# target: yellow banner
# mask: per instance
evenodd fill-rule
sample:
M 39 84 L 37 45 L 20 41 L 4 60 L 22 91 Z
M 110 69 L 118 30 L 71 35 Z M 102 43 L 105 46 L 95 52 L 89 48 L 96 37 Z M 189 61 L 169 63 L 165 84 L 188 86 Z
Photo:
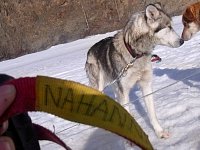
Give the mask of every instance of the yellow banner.
M 81 123 L 98 127 L 108 130 L 117 134 L 129 140 L 137 145 L 143 149 L 148 150 L 153 150 L 152 146 L 148 139 L 148 137 L 141 128 L 131 115 L 119 104 L 115 101 L 109 97 L 96 90 L 76 82 L 52 78 L 48 77 L 38 76 L 36 82 L 36 110 L 41 111 L 47 112 L 68 120 Z

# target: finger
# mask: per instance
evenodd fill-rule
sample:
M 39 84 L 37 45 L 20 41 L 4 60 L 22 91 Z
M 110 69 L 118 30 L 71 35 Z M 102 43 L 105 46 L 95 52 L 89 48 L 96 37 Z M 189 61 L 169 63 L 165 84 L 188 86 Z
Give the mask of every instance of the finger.
M 15 147 L 13 142 L 11 138 L 7 137 L 0 137 L 0 149 L 3 150 L 15 150 Z
M 0 89 L 0 117 L 4 112 L 10 105 L 14 100 L 16 92 L 15 87 L 12 85 L 3 85 L 5 86 L 1 86 Z
M 8 128 L 8 121 L 6 121 L 1 125 L 0 126 L 0 135 L 2 135 Z

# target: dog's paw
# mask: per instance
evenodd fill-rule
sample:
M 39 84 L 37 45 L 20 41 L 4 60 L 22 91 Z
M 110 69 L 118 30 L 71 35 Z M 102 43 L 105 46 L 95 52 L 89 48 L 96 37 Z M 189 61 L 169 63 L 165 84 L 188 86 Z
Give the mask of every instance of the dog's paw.
M 157 132 L 156 133 L 159 138 L 161 138 L 166 139 L 170 137 L 170 133 L 167 131 L 163 131 L 165 130 Z

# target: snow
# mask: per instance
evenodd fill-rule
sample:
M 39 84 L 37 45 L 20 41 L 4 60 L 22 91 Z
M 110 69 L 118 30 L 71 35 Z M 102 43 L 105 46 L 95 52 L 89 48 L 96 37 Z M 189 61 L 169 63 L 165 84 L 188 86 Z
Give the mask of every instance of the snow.
M 200 58 L 200 32 L 189 41 L 179 48 L 172 48 L 161 46 L 157 46 L 153 52 L 157 54 L 162 58 L 162 62 L 153 64 L 154 72 L 153 81 L 154 97 L 157 114 L 159 121 L 163 127 L 170 132 L 171 136 L 169 139 L 158 139 L 155 134 L 149 121 L 144 103 L 141 97 L 141 93 L 137 86 L 133 88 L 130 96 L 132 100 L 130 104 L 131 108 L 131 112 L 134 117 L 148 135 L 153 147 L 158 150 L 200 150 Z M 88 80 L 85 73 L 84 66 L 88 49 L 96 42 L 106 37 L 111 36 L 117 32 L 112 32 L 101 35 L 97 35 L 82 39 L 69 43 L 55 46 L 41 52 L 27 55 L 14 59 L 0 62 L 0 72 L 8 74 L 17 77 L 44 75 L 63 79 L 72 80 L 88 85 Z M 34 122 L 46 127 L 54 132 L 74 150 L 127 150 L 138 149 L 135 147 L 126 147 L 124 144 L 124 139 L 107 131 L 89 126 L 67 121 L 52 115 L 38 112 L 31 112 L 30 114 Z M 45 141 L 40 142 L 40 143 L 43 150 L 52 150 L 57 149 L 62 150 L 63 148 L 51 142 Z M 181 16 L 173 17 L 173 25 L 178 34 L 180 35 L 183 27 L 181 21 Z M 108 90 L 107 94 L 112 95 Z

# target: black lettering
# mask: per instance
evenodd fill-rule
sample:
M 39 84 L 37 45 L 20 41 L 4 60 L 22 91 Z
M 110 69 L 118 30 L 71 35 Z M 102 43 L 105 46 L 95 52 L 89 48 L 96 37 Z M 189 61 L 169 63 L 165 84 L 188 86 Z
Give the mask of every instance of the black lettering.
M 103 101 L 99 103 L 99 105 L 95 108 L 94 109 L 94 110 L 90 112 L 91 117 L 92 116 L 97 112 L 103 113 L 102 119 L 105 121 L 108 113 L 108 107 L 107 102 L 108 101 L 104 100 Z
M 70 109 L 71 113 L 73 110 L 74 100 L 74 96 L 73 89 L 69 88 L 70 89 L 65 89 L 67 93 L 62 104 L 61 103 L 61 108 L 62 108 L 67 104 L 65 103 L 70 103 L 71 107 Z
M 87 107 L 86 110 L 85 114 L 83 115 L 89 115 L 89 111 L 90 112 L 93 105 L 94 100 L 96 96 L 95 95 L 91 96 L 89 102 L 84 102 L 84 98 L 85 99 L 88 97 L 83 94 L 81 97 L 80 102 L 79 100 L 79 104 L 77 108 L 77 112 L 79 112 L 82 107 Z
M 118 124 L 120 127 L 124 127 L 124 126 L 126 122 L 126 114 L 125 113 L 121 114 L 120 115 L 120 111 L 118 107 L 114 105 L 113 108 L 111 115 L 109 119 L 109 121 L 113 122 L 116 121 L 114 118 L 119 118 L 119 120 Z
M 48 105 L 48 101 L 51 99 L 52 99 L 54 104 L 58 107 L 59 107 L 60 99 L 61 101 L 62 92 L 62 88 L 60 88 L 60 87 L 56 90 L 52 92 L 52 90 L 50 86 L 51 85 L 45 85 L 45 105 Z M 57 92 L 58 93 L 58 97 L 55 97 L 53 94 L 53 92 L 56 93 Z

